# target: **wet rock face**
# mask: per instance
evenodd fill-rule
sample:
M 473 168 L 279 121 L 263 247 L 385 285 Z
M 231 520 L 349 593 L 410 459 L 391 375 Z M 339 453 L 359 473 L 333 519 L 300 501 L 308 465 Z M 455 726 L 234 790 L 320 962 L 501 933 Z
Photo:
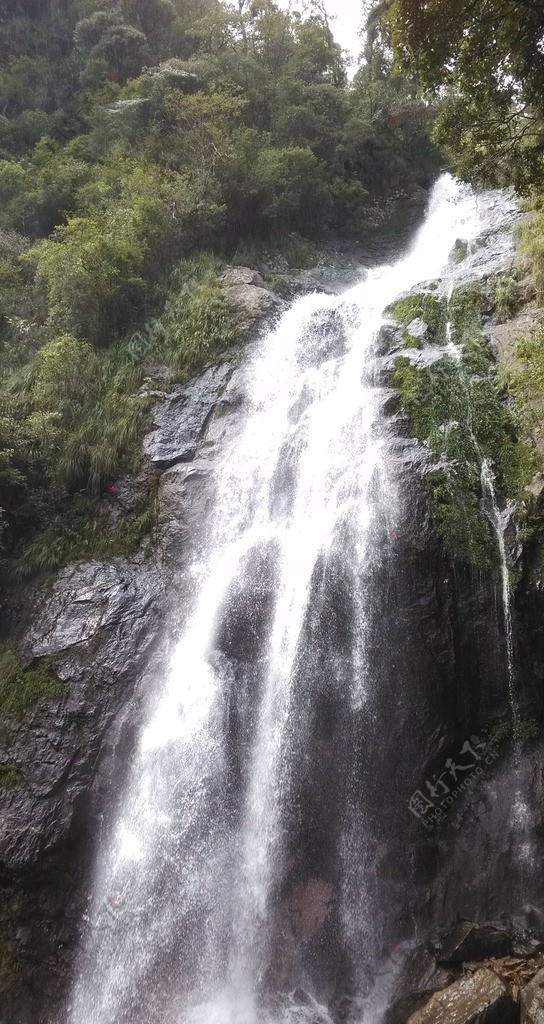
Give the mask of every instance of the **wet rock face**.
M 19 784 L 0 792 L 0 860 L 9 870 L 35 867 L 43 855 L 67 840 L 77 820 L 80 801 L 93 778 L 105 731 L 131 693 L 156 635 L 162 600 L 160 584 L 151 572 L 146 574 L 121 559 L 112 564 L 89 563 L 63 570 L 52 586 L 39 589 L 29 610 L 30 624 L 17 645 L 23 662 L 32 663 L 36 658 L 53 658 L 54 672 L 61 684 L 59 697 L 37 703 L 22 716 L 4 715 L 1 761 L 17 765 L 21 775 Z
M 512 922 L 477 923 L 466 920 L 459 923 L 441 939 L 438 959 L 426 949 L 416 950 L 409 955 L 395 981 L 392 1004 L 385 1016 L 385 1024 L 437 1024 L 466 1024 L 473 1021 L 512 1022 L 526 1021 L 530 1024 L 543 1021 L 539 1015 L 544 1007 L 544 957 L 541 936 L 517 930 Z M 495 956 L 502 937 L 502 948 L 510 950 L 507 955 Z M 477 960 L 460 960 L 464 950 L 467 956 L 477 951 Z M 441 966 L 441 958 L 450 954 L 455 960 Z
M 117 728 L 120 712 L 129 705 L 156 641 L 164 603 L 162 585 L 153 570 L 118 558 L 110 564 L 91 563 L 68 567 L 53 582 L 22 594 L 12 613 L 17 622 L 17 648 L 23 665 L 40 664 L 36 659 L 47 658 L 59 682 L 57 695 L 28 707 L 22 715 L 2 713 L 0 735 L 0 763 L 17 766 L 17 781 L 8 788 L 0 788 L 0 945 L 4 967 L 0 972 L 0 1005 L 17 1024 L 40 1020 L 42 1008 L 59 995 L 64 964 L 74 940 L 74 927 L 84 908 L 75 909 L 74 896 L 81 884 L 81 873 L 99 834 L 105 795 L 111 801 L 112 787 L 120 774 L 113 772 L 114 750 L 124 746 Z
M 327 359 L 340 358 L 347 352 L 347 340 L 345 328 L 340 314 L 335 310 L 325 310 L 313 315 L 309 325 L 308 336 L 308 343 L 303 355 L 304 365 L 319 365 Z
M 84 563 L 66 568 L 52 581 L 15 594 L 7 611 L 11 636 L 23 668 L 49 664 L 59 687 L 54 698 L 38 701 L 19 716 L 0 712 L 0 766 L 16 767 L 16 774 L 8 776 L 9 786 L 0 786 L 0 1019 L 11 1024 L 48 1024 L 66 990 L 84 914 L 93 854 L 115 809 L 148 693 L 162 681 L 168 660 L 168 638 L 177 636 L 172 606 L 182 613 L 187 599 L 184 571 L 213 500 L 209 467 L 241 409 L 243 393 L 239 372 L 228 359 L 224 365 L 209 368 L 182 389 L 160 396 L 156 430 L 147 443 L 148 456 L 159 469 L 171 465 L 160 477 L 157 518 L 151 552 L 106 563 Z M 118 481 L 115 496 L 129 510 L 138 509 L 141 489 L 139 479 Z M 222 414 L 214 417 L 219 401 L 223 402 Z
M 203 436 L 219 397 L 233 373 L 233 363 L 228 360 L 221 364 L 209 366 L 196 378 L 185 385 L 164 396 L 154 409 L 153 414 L 156 428 L 144 439 L 144 453 L 155 467 L 164 469 L 181 462 L 187 462 L 194 459 L 199 441 Z
M 512 193 L 508 198 L 499 193 L 485 191 L 480 194 L 480 200 L 487 212 L 487 231 L 467 247 L 466 254 L 459 252 L 462 257 L 453 270 L 455 286 L 477 280 L 482 280 L 494 274 L 506 272 L 512 268 L 516 257 L 516 246 L 513 231 L 515 225 L 522 215 L 518 201 Z M 466 246 L 466 242 L 461 238 L 456 245 Z
M 490 957 L 504 957 L 512 952 L 512 937 L 505 930 L 486 924 L 479 924 L 469 921 L 463 921 L 446 938 L 442 944 L 439 953 L 440 962 L 460 964 L 467 961 L 475 961 Z

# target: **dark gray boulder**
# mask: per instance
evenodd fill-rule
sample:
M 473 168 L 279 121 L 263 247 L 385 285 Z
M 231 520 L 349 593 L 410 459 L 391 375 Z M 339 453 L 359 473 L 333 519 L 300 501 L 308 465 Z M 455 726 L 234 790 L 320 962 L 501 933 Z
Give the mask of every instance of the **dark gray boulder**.
M 513 939 L 507 928 L 495 926 L 491 924 L 480 924 L 469 921 L 462 921 L 453 930 L 446 935 L 441 945 L 439 956 L 439 962 L 460 964 L 464 962 L 483 960 L 487 958 L 508 956 L 512 951 Z

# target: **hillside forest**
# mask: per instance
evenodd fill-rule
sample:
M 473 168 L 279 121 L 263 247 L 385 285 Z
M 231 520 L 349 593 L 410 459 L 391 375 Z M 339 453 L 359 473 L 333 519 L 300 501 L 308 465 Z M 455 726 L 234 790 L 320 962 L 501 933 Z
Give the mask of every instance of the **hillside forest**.
M 149 423 L 149 405 L 140 390 L 157 365 L 181 382 L 240 339 L 239 329 L 223 302 L 216 275 L 225 264 L 301 267 L 317 262 L 321 241 L 331 235 L 360 238 L 415 186 L 426 187 L 444 166 L 477 184 L 514 186 L 535 211 L 524 240 L 541 297 L 544 287 L 544 12 L 538 0 L 454 0 L 382 0 L 366 5 L 367 25 L 356 70 L 334 39 L 334 26 L 319 0 L 288 12 L 269 0 L 115 0 L 6 0 L 0 19 L 0 563 L 3 587 L 53 570 L 75 557 L 106 557 L 135 548 L 150 527 L 152 508 L 114 532 L 104 527 L 102 496 L 120 474 L 138 470 L 141 439 Z M 130 342 L 144 332 L 144 351 Z

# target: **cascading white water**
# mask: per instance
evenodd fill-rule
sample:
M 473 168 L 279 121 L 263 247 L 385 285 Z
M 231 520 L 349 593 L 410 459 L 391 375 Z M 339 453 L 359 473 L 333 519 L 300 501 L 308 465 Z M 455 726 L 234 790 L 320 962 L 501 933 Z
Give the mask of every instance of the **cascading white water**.
M 257 346 L 246 369 L 246 418 L 239 438 L 215 470 L 216 498 L 201 555 L 192 567 L 193 599 L 163 692 L 159 692 L 137 749 L 118 824 L 100 857 L 80 968 L 67 1016 L 70 1024 L 126 1024 L 201 1020 L 207 1024 L 251 1024 L 266 1017 L 262 996 L 270 961 L 270 925 L 287 854 L 287 821 L 296 766 L 302 763 L 312 699 L 299 682 L 311 652 L 306 636 L 319 567 L 335 556 L 349 562 L 353 616 L 345 698 L 354 712 L 363 713 L 373 682 L 365 654 L 372 571 L 384 548 L 378 541 L 395 521 L 395 481 L 388 465 L 388 430 L 380 414 L 381 388 L 375 384 L 376 340 L 385 309 L 400 293 L 439 275 L 458 236 L 475 239 L 480 229 L 476 198 L 445 175 L 434 189 L 427 218 L 409 253 L 392 266 L 379 267 L 341 298 L 313 295 L 298 300 Z M 218 641 L 226 609 L 234 600 L 251 619 L 256 588 L 267 594 L 266 614 L 260 616 L 251 677 L 247 682 L 246 718 L 236 754 L 239 770 L 234 785 L 226 694 L 232 693 L 234 668 Z M 364 873 L 365 819 L 361 812 L 345 821 L 339 843 L 344 901 L 342 927 L 355 955 L 361 955 L 360 944 L 371 942 L 369 882 Z M 339 663 L 331 659 L 330 674 L 340 673 Z
M 495 490 L 495 480 L 491 464 L 489 459 L 483 459 L 481 469 L 481 484 L 485 510 L 495 534 L 500 561 L 502 592 L 502 603 L 506 646 L 509 695 L 513 728 L 515 734 L 519 721 L 519 710 L 516 692 L 515 679 L 515 659 L 513 626 L 511 604 L 511 587 L 505 541 L 505 529 L 511 513 L 511 508 L 507 507 L 502 513 L 498 505 Z
M 512 510 L 511 505 L 501 512 L 497 501 L 495 489 L 495 479 L 489 459 L 483 459 L 481 471 L 481 484 L 485 510 L 493 529 L 497 543 L 500 562 L 502 593 L 502 604 L 506 649 L 510 709 L 514 749 L 514 760 L 518 777 L 521 760 L 521 745 L 519 737 L 520 717 L 518 699 L 516 689 L 516 675 L 514 633 L 512 613 L 512 595 L 509 568 L 505 540 L 505 532 Z M 532 814 L 520 784 L 518 780 L 511 813 L 513 832 L 517 842 L 516 858 L 522 874 L 527 865 L 532 866 L 535 862 L 535 851 L 531 836 Z

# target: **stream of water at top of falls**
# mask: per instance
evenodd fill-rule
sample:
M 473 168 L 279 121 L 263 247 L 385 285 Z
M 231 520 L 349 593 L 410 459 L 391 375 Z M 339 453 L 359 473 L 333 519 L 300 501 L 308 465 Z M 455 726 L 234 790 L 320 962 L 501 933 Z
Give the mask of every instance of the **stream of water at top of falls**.
M 408 252 L 393 265 L 371 269 L 362 281 L 339 298 L 316 293 L 299 299 L 251 350 L 244 373 L 245 409 L 239 434 L 214 468 L 215 501 L 205 537 L 191 570 L 191 598 L 166 682 L 157 688 L 134 758 L 118 819 L 100 853 L 78 972 L 66 1017 L 70 1024 L 174 1024 L 199 1020 L 206 1024 L 247 1024 L 270 1019 L 304 1019 L 305 1007 L 295 999 L 274 1008 L 264 994 L 282 985 L 278 951 L 270 948 L 281 888 L 289 868 L 289 831 L 296 816 L 296 780 L 303 772 L 309 725 L 316 713 L 307 674 L 325 670 L 333 681 L 341 678 L 345 703 L 362 717 L 374 683 L 365 654 L 373 569 L 394 532 L 397 491 L 389 462 L 389 435 L 378 373 L 377 338 L 386 307 L 402 293 L 441 274 L 457 238 L 475 239 L 482 229 L 476 196 L 446 175 L 434 187 L 425 221 Z M 349 813 L 349 781 L 330 832 L 339 866 L 338 932 L 355 957 L 364 957 L 373 942 L 373 893 L 362 852 L 367 830 L 363 808 Z M 331 651 L 321 636 L 316 659 L 314 613 L 328 565 L 341 561 L 347 575 L 351 626 L 343 651 Z M 257 626 L 243 671 L 218 640 L 232 606 Z M 327 891 L 313 893 L 316 907 L 327 902 Z M 236 730 L 232 730 L 231 700 L 236 699 Z

